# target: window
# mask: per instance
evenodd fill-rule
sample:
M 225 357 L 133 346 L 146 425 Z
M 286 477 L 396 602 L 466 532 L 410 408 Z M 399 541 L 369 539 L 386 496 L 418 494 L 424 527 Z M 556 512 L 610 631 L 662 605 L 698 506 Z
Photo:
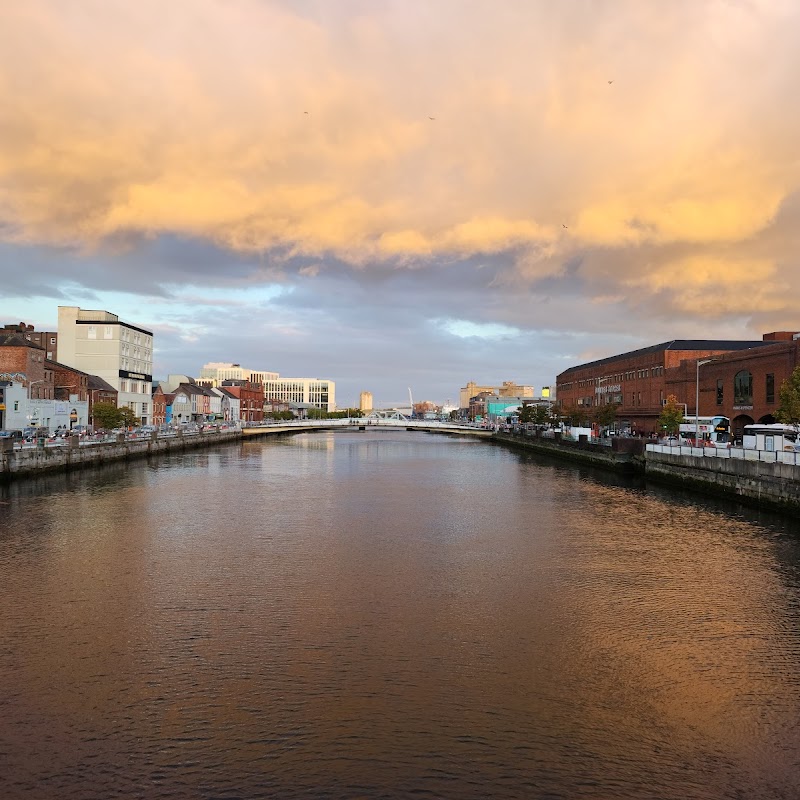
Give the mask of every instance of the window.
M 766 403 L 771 404 L 775 403 L 775 378 L 774 373 L 770 373 L 766 375 Z
M 104 338 L 107 339 L 111 339 L 113 336 L 113 330 L 112 326 L 105 326 L 104 333 Z
M 143 415 L 147 413 L 148 408 L 148 404 L 144 401 L 141 405 L 141 412 Z
M 55 337 L 51 337 L 50 340 L 50 344 L 56 344 L 56 339 Z
M 716 398 L 716 403 L 718 406 L 723 405 L 724 395 L 724 383 L 722 379 L 717 379 Z
M 88 339 L 96 339 L 97 337 L 97 331 L 96 326 L 92 325 L 88 327 L 88 334 L 87 332 Z
M 14 401 L 14 411 L 19 411 L 19 401 Z
M 753 385 L 752 374 L 746 370 L 742 370 L 735 375 L 734 382 L 734 406 L 753 406 Z
M 128 390 L 128 384 L 127 380 L 121 380 L 120 383 L 120 391 L 125 392 L 129 391 Z

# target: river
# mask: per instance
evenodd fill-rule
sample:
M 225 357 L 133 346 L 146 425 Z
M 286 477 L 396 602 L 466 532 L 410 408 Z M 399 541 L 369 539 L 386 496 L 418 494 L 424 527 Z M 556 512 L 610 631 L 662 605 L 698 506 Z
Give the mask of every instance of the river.
M 798 798 L 800 790 L 800 523 L 547 460 L 481 441 L 416 433 L 367 431 L 296 435 L 0 486 L 0 798 L 42 800 L 325 798 Z

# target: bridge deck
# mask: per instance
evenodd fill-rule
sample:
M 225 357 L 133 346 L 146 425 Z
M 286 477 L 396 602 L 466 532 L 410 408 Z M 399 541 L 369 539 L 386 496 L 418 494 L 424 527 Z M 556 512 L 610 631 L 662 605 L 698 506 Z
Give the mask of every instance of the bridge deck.
M 336 431 L 361 431 L 381 429 L 396 430 L 421 431 L 454 435 L 466 435 L 482 437 L 490 437 L 493 431 L 464 425 L 431 421 L 417 420 L 371 419 L 367 420 L 351 419 L 335 419 L 333 420 L 302 420 L 256 424 L 242 427 L 242 435 L 248 437 L 272 434 L 331 430 Z

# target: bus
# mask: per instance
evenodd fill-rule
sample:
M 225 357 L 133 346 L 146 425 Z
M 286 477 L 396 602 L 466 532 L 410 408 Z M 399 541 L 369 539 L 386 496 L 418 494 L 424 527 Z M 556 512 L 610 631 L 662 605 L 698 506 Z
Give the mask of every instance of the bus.
M 679 440 L 681 444 L 701 447 L 705 446 L 720 447 L 729 447 L 731 442 L 730 429 L 730 419 L 724 416 L 718 415 L 711 417 L 697 417 L 689 416 L 684 418 L 679 427 Z
M 752 424 L 744 426 L 744 433 L 742 443 L 744 449 L 764 450 L 771 452 L 783 450 L 787 451 L 800 452 L 800 430 L 797 426 L 785 424 L 777 423 L 773 424 Z

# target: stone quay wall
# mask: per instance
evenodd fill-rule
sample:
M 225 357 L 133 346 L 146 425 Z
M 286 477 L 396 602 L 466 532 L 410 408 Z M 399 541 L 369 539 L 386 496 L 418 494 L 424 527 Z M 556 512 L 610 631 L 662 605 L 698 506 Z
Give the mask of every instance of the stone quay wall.
M 645 464 L 647 479 L 730 498 L 751 505 L 796 513 L 800 508 L 800 466 L 784 463 L 772 463 L 764 461 L 661 453 L 647 451 Z
M 644 472 L 644 443 L 637 439 L 614 439 L 611 446 L 591 443 L 583 436 L 577 441 L 563 440 L 557 435 L 553 438 L 536 435 L 532 432 L 519 434 L 498 432 L 491 438 L 495 441 L 558 458 L 601 467 L 619 472 L 630 473 Z
M 85 444 L 81 445 L 77 437 L 73 437 L 66 445 L 58 446 L 11 449 L 10 442 L 0 442 L 0 481 L 8 481 L 18 478 L 56 471 L 65 471 L 100 465 L 107 462 L 134 459 L 204 447 L 241 440 L 241 430 L 230 430 L 164 437 L 152 437 L 144 439 L 125 439 L 124 435 L 118 436 L 116 441 Z

